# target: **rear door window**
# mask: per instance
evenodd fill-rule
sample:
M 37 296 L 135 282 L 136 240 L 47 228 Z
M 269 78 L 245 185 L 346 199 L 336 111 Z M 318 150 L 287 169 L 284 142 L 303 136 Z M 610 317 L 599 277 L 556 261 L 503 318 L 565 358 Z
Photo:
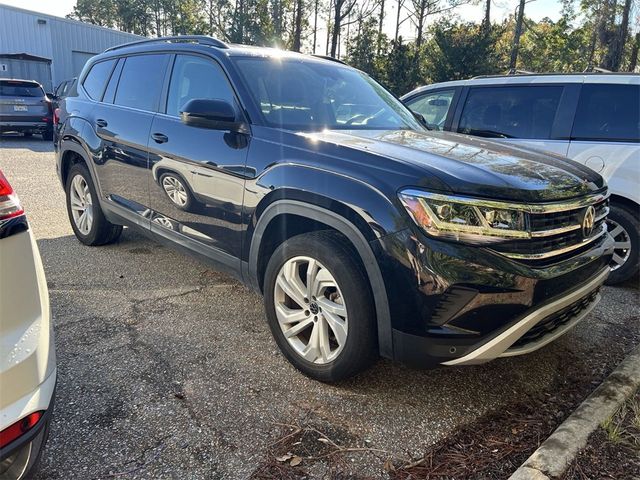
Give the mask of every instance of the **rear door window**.
M 623 141 L 636 142 L 640 141 L 640 85 L 600 84 L 583 84 L 574 122 L 572 134 L 572 140 L 595 141 Z
M 478 87 L 470 89 L 464 107 L 458 127 L 458 132 L 474 135 L 495 138 L 547 139 L 551 137 L 552 128 L 564 87 L 562 85 L 544 86 L 518 86 Z
M 113 67 L 116 61 L 112 59 L 94 64 L 83 81 L 83 86 L 89 97 L 95 100 L 101 100 L 104 89 Z
M 441 90 L 435 92 L 430 92 L 414 98 L 406 102 L 407 106 L 413 111 L 422 114 L 429 126 L 437 130 L 443 130 L 446 119 L 452 103 L 453 98 L 455 94 L 455 89 Z
M 126 58 L 118 84 L 114 104 L 146 111 L 156 111 L 162 88 L 168 56 L 167 54 L 134 55 Z

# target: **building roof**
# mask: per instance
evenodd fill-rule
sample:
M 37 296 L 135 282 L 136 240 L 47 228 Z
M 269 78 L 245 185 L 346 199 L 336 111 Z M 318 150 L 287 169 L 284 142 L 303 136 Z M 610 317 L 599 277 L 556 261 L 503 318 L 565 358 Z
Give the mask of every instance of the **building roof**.
M 7 58 L 12 59 L 25 60 L 40 61 L 50 63 L 53 61 L 48 58 L 34 55 L 26 53 L 0 53 L 0 58 Z
M 57 16 L 17 7 L 0 3 L 0 9 L 8 9 L 27 14 L 34 15 L 39 17 L 70 24 L 80 27 L 96 29 L 105 31 L 117 32 L 123 35 L 127 35 L 133 38 L 144 38 L 132 33 L 120 31 L 112 28 L 104 27 L 85 22 L 64 17 Z

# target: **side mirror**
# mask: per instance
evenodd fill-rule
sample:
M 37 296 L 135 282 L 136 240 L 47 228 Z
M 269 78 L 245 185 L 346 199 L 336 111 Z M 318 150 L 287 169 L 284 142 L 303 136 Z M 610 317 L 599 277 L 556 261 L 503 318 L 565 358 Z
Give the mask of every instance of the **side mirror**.
M 181 112 L 181 119 L 183 123 L 191 126 L 216 130 L 222 130 L 240 133 L 248 133 L 248 129 L 245 123 L 236 120 L 236 110 L 232 104 L 223 100 L 215 99 L 192 99 L 185 104 Z
M 55 100 L 59 99 L 58 98 L 54 93 L 50 92 L 45 92 L 46 96 L 50 99 Z

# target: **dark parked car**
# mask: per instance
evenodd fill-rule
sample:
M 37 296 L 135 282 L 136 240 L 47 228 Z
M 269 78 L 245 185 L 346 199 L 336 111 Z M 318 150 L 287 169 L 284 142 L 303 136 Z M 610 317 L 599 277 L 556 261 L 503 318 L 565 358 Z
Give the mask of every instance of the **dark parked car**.
M 594 307 L 608 272 L 613 247 L 604 223 L 608 210 L 607 187 L 599 174 L 574 162 L 456 134 L 428 132 L 401 103 L 365 74 L 336 62 L 278 50 L 228 45 L 208 37 L 176 37 L 148 40 L 113 48 L 94 58 L 85 66 L 75 90 L 61 102 L 56 145 L 58 173 L 66 192 L 69 217 L 77 238 L 87 245 L 101 245 L 116 241 L 124 225 L 136 228 L 224 269 L 263 294 L 268 323 L 282 352 L 301 372 L 326 382 L 361 372 L 380 355 L 421 366 L 472 364 L 537 350 L 571 328 Z
M 77 79 L 75 77 L 70 79 L 62 81 L 55 90 L 52 94 L 48 95 L 52 101 L 54 110 L 59 106 L 59 102 L 71 92 L 74 83 Z
M 53 140 L 53 108 L 50 100 L 39 83 L 31 80 L 7 79 L 0 79 L 0 133 L 12 131 L 22 133 L 26 136 L 30 136 L 35 133 L 42 135 L 44 140 Z

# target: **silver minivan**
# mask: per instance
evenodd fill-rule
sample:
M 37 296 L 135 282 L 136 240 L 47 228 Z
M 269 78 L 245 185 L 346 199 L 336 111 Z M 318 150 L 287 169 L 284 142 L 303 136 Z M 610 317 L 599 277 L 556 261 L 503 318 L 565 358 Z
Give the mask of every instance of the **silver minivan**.
M 607 180 L 611 194 L 608 222 L 609 231 L 616 241 L 616 249 L 612 263 L 612 270 L 608 283 L 612 284 L 628 280 L 639 270 L 640 230 L 640 74 L 584 74 L 533 74 L 481 77 L 468 80 L 440 83 L 421 87 L 403 96 L 402 100 L 415 112 L 422 115 L 430 128 L 484 137 L 499 142 L 556 153 L 584 164 L 598 172 Z

